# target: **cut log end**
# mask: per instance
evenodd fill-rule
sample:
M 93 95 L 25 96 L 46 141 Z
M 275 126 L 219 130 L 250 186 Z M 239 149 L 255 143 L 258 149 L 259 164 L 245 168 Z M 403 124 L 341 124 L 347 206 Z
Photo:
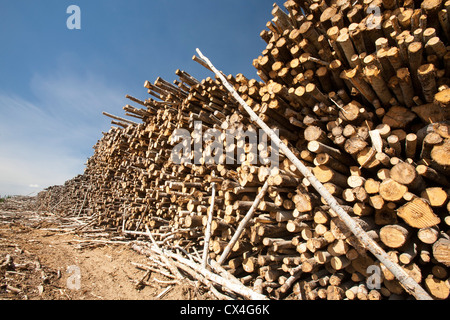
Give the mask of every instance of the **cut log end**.
M 431 207 L 428 202 L 421 198 L 415 198 L 398 209 L 397 212 L 398 216 L 404 220 L 409 226 L 416 228 L 426 228 L 434 226 L 440 223 L 440 219 L 433 211 Z

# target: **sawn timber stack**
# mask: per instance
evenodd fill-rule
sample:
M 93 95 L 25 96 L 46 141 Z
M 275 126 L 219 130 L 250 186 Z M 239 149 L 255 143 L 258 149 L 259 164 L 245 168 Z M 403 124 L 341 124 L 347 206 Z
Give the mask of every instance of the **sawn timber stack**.
M 450 242 L 449 237 L 450 139 L 449 110 L 450 96 L 449 13 L 450 1 L 290 1 L 284 3 L 285 11 L 274 3 L 272 17 L 260 35 L 267 47 L 253 62 L 260 80 L 248 79 L 242 74 L 227 77 L 244 100 L 271 127 L 279 130 L 280 137 L 368 233 L 419 283 L 436 299 L 449 299 Z M 215 145 L 200 135 L 213 128 L 222 132 L 258 132 L 257 128 L 217 79 L 209 78 L 200 81 L 182 70 L 176 70 L 177 80 L 171 83 L 159 78 L 154 83 L 144 82 L 150 97 L 143 100 L 132 97 L 123 110 L 132 120 L 108 114 L 114 126 L 94 145 L 94 155 L 88 160 L 84 174 L 68 184 L 61 205 L 50 199 L 52 188 L 40 196 L 47 211 L 56 205 L 75 214 L 95 214 L 99 224 L 136 234 L 145 233 L 146 228 L 172 246 L 202 250 L 211 196 L 211 182 L 219 189 L 215 196 L 209 256 L 218 259 L 267 179 L 270 185 L 250 222 L 223 265 L 244 283 L 273 298 L 328 299 L 390 299 L 407 297 L 404 290 L 390 272 L 363 248 L 293 165 L 280 154 L 279 166 L 274 169 L 250 152 L 254 142 L 243 139 L 223 146 L 223 154 L 210 163 L 205 160 Z M 178 142 L 173 133 L 182 128 L 191 136 L 189 160 L 177 165 L 170 156 Z M 372 287 L 369 282 L 377 266 L 382 274 L 380 286 Z M 226 150 L 235 150 L 237 146 L 246 149 L 246 154 L 235 153 L 233 161 L 226 161 Z M 255 148 L 265 151 L 259 140 Z M 203 146 L 199 154 L 196 144 Z

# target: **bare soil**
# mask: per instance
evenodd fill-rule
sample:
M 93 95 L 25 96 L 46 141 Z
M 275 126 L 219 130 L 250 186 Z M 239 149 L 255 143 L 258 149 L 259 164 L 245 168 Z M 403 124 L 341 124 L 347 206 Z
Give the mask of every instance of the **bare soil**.
M 87 239 L 70 231 L 59 231 L 56 220 L 40 216 L 33 212 L 18 212 L 4 211 L 0 209 L 0 299 L 25 300 L 151 300 L 159 299 L 176 300 L 208 299 L 210 295 L 201 288 L 195 288 L 191 285 L 177 284 L 165 284 L 160 282 L 171 280 L 156 272 L 151 273 L 136 266 L 136 264 L 146 265 L 146 257 L 132 250 L 126 241 L 117 243 L 100 241 L 91 238 Z M 78 269 L 80 277 L 79 286 L 74 280 Z

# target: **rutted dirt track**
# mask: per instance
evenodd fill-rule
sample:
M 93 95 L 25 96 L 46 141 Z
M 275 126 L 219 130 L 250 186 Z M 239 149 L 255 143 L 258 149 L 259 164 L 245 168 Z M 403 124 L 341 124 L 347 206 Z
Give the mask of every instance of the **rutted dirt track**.
M 93 237 L 68 231 L 60 226 L 52 216 L 43 216 L 31 211 L 19 212 L 4 211 L 0 209 L 0 299 L 28 300 L 94 300 L 101 299 L 112 300 L 197 299 L 208 298 L 203 291 L 186 285 L 170 285 L 161 282 L 171 280 L 156 272 L 149 273 L 138 266 L 146 264 L 146 257 L 132 250 L 126 241 L 109 241 L 97 236 Z M 79 273 L 80 278 L 76 278 Z

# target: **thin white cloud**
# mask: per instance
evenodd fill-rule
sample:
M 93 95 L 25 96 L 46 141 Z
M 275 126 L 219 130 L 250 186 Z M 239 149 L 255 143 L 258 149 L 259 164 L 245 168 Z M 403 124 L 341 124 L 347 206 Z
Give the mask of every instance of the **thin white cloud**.
M 44 75 L 35 75 L 30 82 L 31 91 L 35 94 L 32 101 L 10 93 L 0 92 L 0 195 L 28 194 L 55 184 L 62 184 L 67 180 L 83 172 L 86 160 L 92 153 L 92 147 L 101 136 L 101 132 L 109 129 L 109 121 L 100 112 L 106 111 L 118 114 L 122 113 L 122 107 L 125 102 L 124 95 L 111 85 L 105 83 L 105 80 L 88 73 L 84 76 L 75 75 L 71 73 L 64 73 L 56 71 L 52 74 Z

